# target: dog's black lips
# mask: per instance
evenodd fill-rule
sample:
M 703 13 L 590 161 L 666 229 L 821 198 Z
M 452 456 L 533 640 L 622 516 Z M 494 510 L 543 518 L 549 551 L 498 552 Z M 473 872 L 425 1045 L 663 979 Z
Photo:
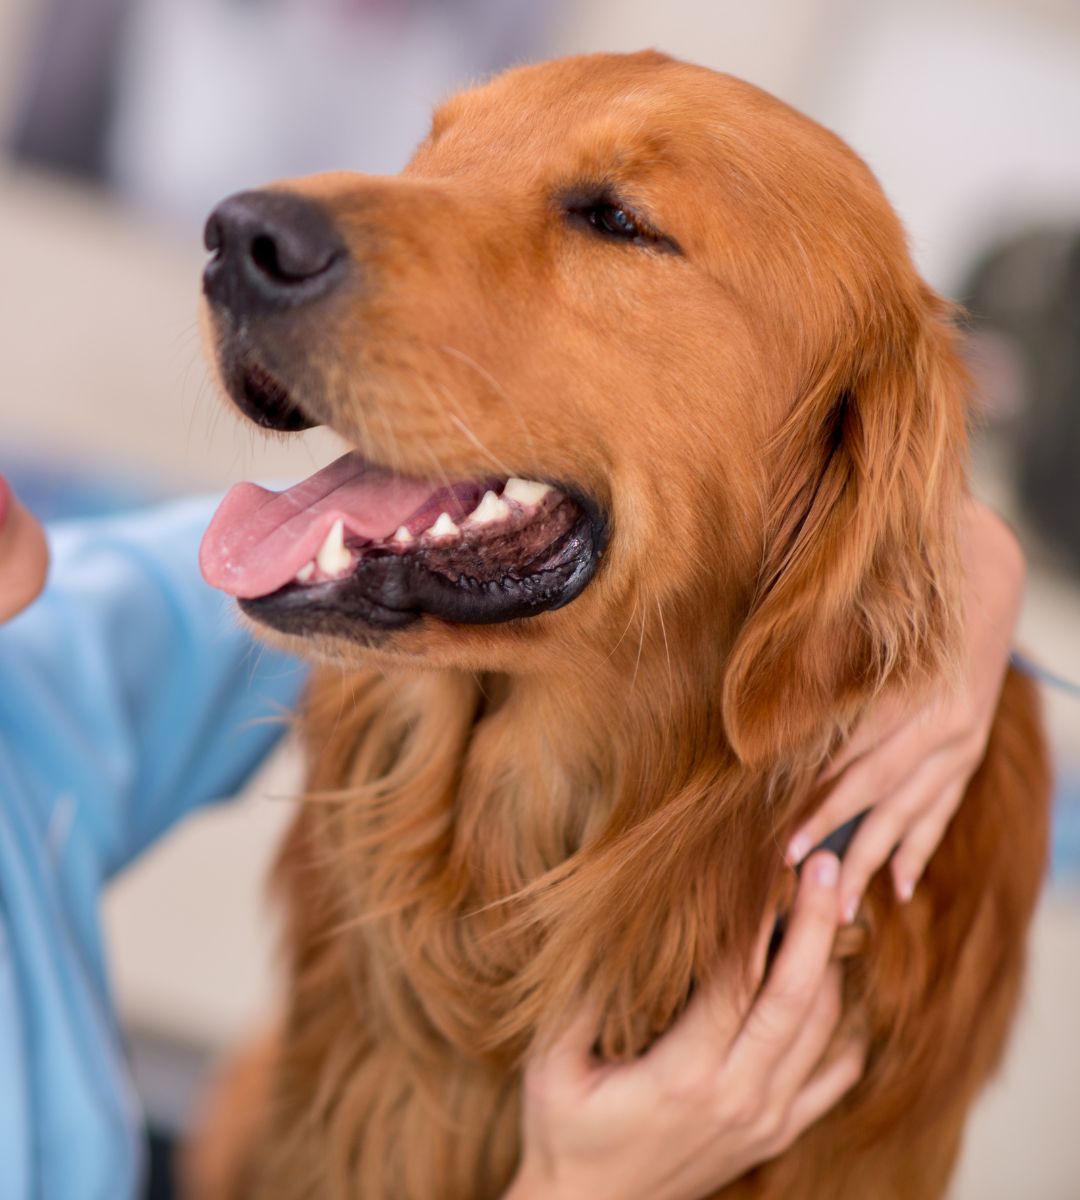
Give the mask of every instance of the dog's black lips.
M 607 538 L 606 522 L 593 502 L 575 495 L 571 497 L 580 514 L 574 525 L 525 568 L 514 568 L 501 578 L 482 581 L 467 576 L 450 577 L 430 567 L 422 557 L 374 551 L 361 557 L 352 573 L 343 579 L 316 584 L 291 583 L 266 597 L 239 600 L 241 609 L 252 618 L 280 632 L 297 635 L 324 634 L 370 643 L 373 635 L 409 627 L 427 615 L 454 624 L 485 625 L 526 618 L 563 607 L 577 597 L 593 577 L 601 561 Z
M 261 428 L 281 432 L 298 432 L 315 427 L 319 423 L 294 402 L 287 388 L 269 370 L 255 362 L 238 357 L 226 367 L 225 376 L 226 387 L 231 400 L 243 414 Z
M 437 556 L 373 550 L 362 554 L 351 573 L 342 579 L 312 584 L 290 583 L 268 596 L 238 601 L 243 612 L 272 629 L 295 635 L 327 634 L 367 643 L 380 635 L 415 624 L 427 615 L 454 624 L 482 625 L 526 618 L 563 607 L 577 597 L 595 575 L 607 541 L 607 521 L 597 505 L 572 488 L 559 485 L 564 504 L 573 505 L 577 519 L 553 541 L 525 562 L 508 562 L 502 571 L 496 561 L 483 579 L 438 570 Z M 236 345 L 223 354 L 223 372 L 230 398 L 246 416 L 261 427 L 282 432 L 296 432 L 320 424 L 273 373 Z

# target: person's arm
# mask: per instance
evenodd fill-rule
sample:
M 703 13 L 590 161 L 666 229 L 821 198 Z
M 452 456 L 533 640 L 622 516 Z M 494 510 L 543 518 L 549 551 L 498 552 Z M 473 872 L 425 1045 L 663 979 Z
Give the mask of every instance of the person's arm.
M 820 780 L 838 780 L 822 807 L 797 833 L 788 847 L 788 860 L 798 862 L 813 846 L 859 813 L 867 812 L 844 858 L 841 889 L 844 914 L 850 920 L 872 875 L 890 859 L 895 890 L 900 900 L 908 900 L 961 801 L 969 781 L 984 756 L 1007 665 L 1020 608 L 1025 570 L 1021 548 L 1010 528 L 986 506 L 972 499 L 966 506 L 963 524 L 965 652 L 963 684 L 957 691 L 943 686 L 937 694 L 917 705 L 902 697 L 886 697 L 868 714 Z
M 241 627 L 231 604 L 203 583 L 197 568 L 197 545 L 214 507 L 211 501 L 185 501 L 129 517 L 78 522 L 52 531 L 52 581 L 38 601 L 0 630 L 0 733 L 34 778 L 36 794 L 51 798 L 41 820 L 55 830 L 67 826 L 91 845 L 103 879 L 109 877 L 177 819 L 196 806 L 233 794 L 280 736 L 305 676 L 300 666 L 255 643 Z
M 779 953 L 756 997 L 747 997 L 747 980 L 719 975 L 699 988 L 678 1023 L 637 1061 L 619 1066 L 599 1064 L 590 1052 L 596 1035 L 596 1015 L 587 1011 L 552 1045 L 536 1057 L 524 1073 L 523 1150 L 519 1171 L 503 1200 L 700 1200 L 782 1152 L 852 1088 L 862 1074 L 864 1047 L 856 1037 L 835 1037 L 841 1014 L 840 968 L 829 960 L 838 922 L 838 862 L 831 854 L 813 855 L 804 867 L 791 923 Z M 754 985 L 759 982 L 773 920 L 763 925 Z

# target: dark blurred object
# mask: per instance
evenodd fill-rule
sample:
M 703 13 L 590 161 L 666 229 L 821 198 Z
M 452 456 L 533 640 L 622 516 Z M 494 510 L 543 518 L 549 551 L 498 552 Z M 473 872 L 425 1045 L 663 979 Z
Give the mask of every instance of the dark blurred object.
M 11 146 L 14 156 L 23 161 L 97 180 L 105 176 L 107 135 L 113 111 L 115 73 L 121 46 L 121 32 L 134 0 L 49 0 L 41 8 L 37 37 L 30 49 L 24 100 L 15 122 Z
M 148 1133 L 147 1146 L 147 1176 L 143 1200 L 175 1200 L 177 1193 L 175 1182 L 175 1157 L 176 1145 L 174 1137 L 170 1134 L 151 1127 Z
M 1022 396 L 1010 428 L 1015 447 L 1020 502 L 1027 517 L 1042 536 L 1062 552 L 1071 567 L 1080 573 L 1080 228 L 1031 231 L 998 245 L 974 268 L 963 294 L 978 330 L 989 329 L 1008 340 L 1021 370 Z

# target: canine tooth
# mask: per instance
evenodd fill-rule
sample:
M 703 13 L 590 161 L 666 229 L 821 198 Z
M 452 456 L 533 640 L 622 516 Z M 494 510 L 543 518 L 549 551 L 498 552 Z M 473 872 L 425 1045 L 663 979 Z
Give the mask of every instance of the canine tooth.
M 459 528 L 447 512 L 442 512 L 435 523 L 429 528 L 428 533 L 433 537 L 439 537 L 456 536 L 459 532 Z
M 339 518 L 334 522 L 316 556 L 317 567 L 325 574 L 332 577 L 341 574 L 352 565 L 352 556 L 344 544 L 344 530 L 343 521 Z
M 507 481 L 502 494 L 504 498 L 515 501 L 523 506 L 530 507 L 539 503 L 553 489 L 549 484 L 512 477 Z
M 299 569 L 295 577 L 298 582 L 305 583 L 309 581 L 314 575 L 316 568 L 316 564 L 313 559 Z
M 405 525 L 401 525 L 396 531 L 392 540 L 398 543 L 408 543 L 414 540 L 413 535 Z
M 510 514 L 509 504 L 493 491 L 487 489 L 478 505 L 466 518 L 466 522 L 471 525 L 486 525 L 505 518 Z

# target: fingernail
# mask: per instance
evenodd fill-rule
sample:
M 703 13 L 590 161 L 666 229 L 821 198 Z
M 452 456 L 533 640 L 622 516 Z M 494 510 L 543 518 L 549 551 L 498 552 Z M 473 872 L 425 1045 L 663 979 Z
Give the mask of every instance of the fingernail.
M 809 840 L 804 834 L 797 834 L 790 842 L 787 849 L 787 861 L 794 866 L 801 862 L 805 857 L 809 849 Z
M 860 900 L 859 896 L 853 896 L 848 899 L 845 904 L 843 910 L 843 919 L 845 924 L 850 924 L 854 922 L 859 908 Z
M 824 887 L 834 887 L 839 879 L 839 861 L 833 854 L 825 854 L 815 860 L 814 865 L 814 872 L 815 882 Z
M 903 903 L 909 902 L 912 898 L 914 892 L 915 884 L 914 880 L 910 879 L 906 879 L 896 884 L 896 889 L 899 900 Z

